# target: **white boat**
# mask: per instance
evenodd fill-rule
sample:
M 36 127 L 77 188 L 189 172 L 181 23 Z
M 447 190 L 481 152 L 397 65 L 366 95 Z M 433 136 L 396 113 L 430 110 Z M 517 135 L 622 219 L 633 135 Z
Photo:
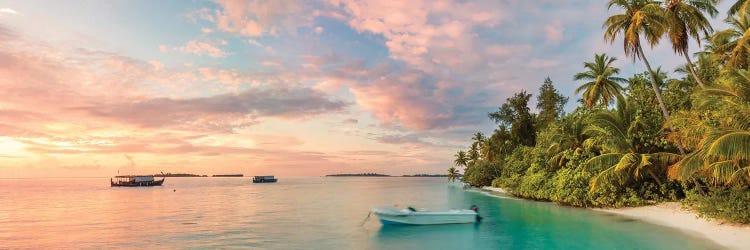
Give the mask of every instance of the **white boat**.
M 475 206 L 472 206 L 472 210 L 466 209 L 455 209 L 447 211 L 418 211 L 410 207 L 405 209 L 401 209 L 390 207 L 382 207 L 374 208 L 370 211 L 377 215 L 383 225 L 425 225 L 446 224 L 473 223 L 479 221 L 481 218 L 478 213 Z

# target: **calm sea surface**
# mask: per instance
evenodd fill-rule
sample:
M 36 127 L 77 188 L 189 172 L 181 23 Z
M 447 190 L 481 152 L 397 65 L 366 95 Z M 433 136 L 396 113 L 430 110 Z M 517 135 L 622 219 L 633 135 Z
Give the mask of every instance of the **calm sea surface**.
M 687 235 L 675 230 L 607 214 L 580 209 L 560 207 L 553 204 L 495 197 L 479 192 L 467 191 L 448 185 L 444 178 L 281 178 L 278 184 L 252 184 L 249 178 L 168 178 L 163 187 L 125 188 L 111 188 L 106 178 L 56 179 L 0 179 L 0 249 L 28 248 L 32 249 L 63 248 L 110 249 L 116 248 L 201 249 L 231 248 L 242 249 L 720 249 L 708 240 Z M 381 226 L 374 215 L 362 225 L 371 207 L 400 205 L 429 209 L 467 208 L 473 204 L 478 205 L 485 219 L 479 224 L 429 226 Z

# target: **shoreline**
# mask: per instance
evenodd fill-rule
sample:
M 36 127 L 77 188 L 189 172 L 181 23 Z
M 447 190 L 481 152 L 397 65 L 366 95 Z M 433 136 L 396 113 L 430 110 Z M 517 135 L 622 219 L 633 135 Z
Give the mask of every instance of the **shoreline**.
M 620 215 L 644 221 L 650 223 L 673 228 L 678 229 L 689 234 L 696 235 L 711 240 L 719 245 L 732 249 L 746 249 L 750 244 L 750 225 L 742 225 L 725 223 L 705 218 L 699 218 L 695 212 L 686 209 L 682 209 L 682 205 L 678 202 L 665 202 L 660 204 L 639 207 L 617 208 L 596 208 L 591 210 Z
M 594 208 L 589 210 L 619 215 L 639 220 L 649 223 L 668 227 L 682 231 L 688 234 L 704 238 L 712 241 L 721 246 L 731 249 L 746 249 L 750 244 L 750 225 L 742 225 L 725 223 L 705 218 L 699 218 L 695 212 L 686 209 L 682 209 L 682 205 L 678 202 L 665 202 L 653 205 L 637 207 L 615 208 Z M 513 195 L 505 189 L 486 186 L 479 189 L 483 191 L 493 193 L 498 193 L 504 195 Z

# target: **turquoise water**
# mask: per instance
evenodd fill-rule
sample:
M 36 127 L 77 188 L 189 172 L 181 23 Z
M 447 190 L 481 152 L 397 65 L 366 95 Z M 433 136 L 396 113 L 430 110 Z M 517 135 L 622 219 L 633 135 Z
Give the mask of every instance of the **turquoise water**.
M 251 184 L 249 178 L 168 178 L 163 187 L 139 188 L 109 188 L 108 179 L 99 178 L 79 179 L 0 179 L 0 248 L 78 248 L 101 249 L 142 247 L 208 249 L 222 248 L 253 249 L 721 249 L 708 240 L 687 235 L 675 230 L 617 216 L 581 209 L 561 207 L 552 204 L 497 197 L 449 186 L 443 178 L 282 178 L 275 184 Z M 485 219 L 477 224 L 428 226 L 381 226 L 374 216 L 366 220 L 369 209 L 376 206 L 409 206 L 435 210 L 466 207 L 477 204 Z

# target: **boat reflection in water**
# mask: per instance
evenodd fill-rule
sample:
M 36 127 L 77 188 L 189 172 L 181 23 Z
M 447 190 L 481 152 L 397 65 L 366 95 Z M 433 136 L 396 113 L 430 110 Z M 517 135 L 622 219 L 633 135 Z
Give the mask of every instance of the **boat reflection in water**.
M 136 187 L 139 186 L 161 186 L 165 180 L 165 176 L 163 174 L 161 180 L 155 180 L 153 175 L 123 175 L 121 176 L 116 176 L 110 179 L 111 185 L 112 186 Z

